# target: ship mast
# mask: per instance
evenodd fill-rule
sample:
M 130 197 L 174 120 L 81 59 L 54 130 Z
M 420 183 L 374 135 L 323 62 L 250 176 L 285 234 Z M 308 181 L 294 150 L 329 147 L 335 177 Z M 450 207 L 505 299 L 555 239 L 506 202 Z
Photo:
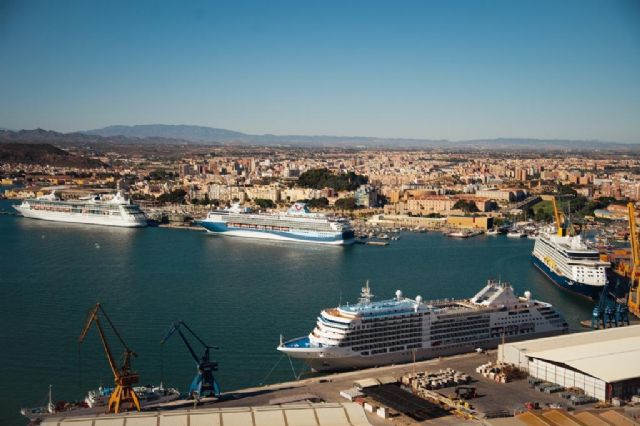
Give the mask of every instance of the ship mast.
M 359 305 L 360 304 L 369 304 L 374 296 L 371 292 L 370 289 L 369 284 L 369 280 L 366 280 L 366 282 L 365 286 L 361 288 L 361 292 L 360 297 L 358 300 Z

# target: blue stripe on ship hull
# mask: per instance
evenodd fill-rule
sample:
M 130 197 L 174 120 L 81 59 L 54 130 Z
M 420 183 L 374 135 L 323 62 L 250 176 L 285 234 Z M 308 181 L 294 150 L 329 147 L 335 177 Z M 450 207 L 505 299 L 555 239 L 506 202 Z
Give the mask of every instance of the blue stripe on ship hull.
M 546 265 L 536 257 L 532 256 L 533 264 L 550 279 L 553 283 L 562 288 L 569 291 L 584 297 L 587 297 L 593 299 L 598 299 L 603 288 L 598 286 L 593 286 L 580 283 L 576 283 L 570 284 L 570 280 L 565 277 L 563 277 L 554 272 Z
M 218 222 L 213 222 L 201 221 L 200 225 L 211 232 L 224 234 L 229 231 L 237 230 L 254 232 L 281 236 L 293 240 L 313 242 L 331 242 L 344 240 L 347 241 L 354 239 L 354 234 L 352 230 L 342 232 L 342 234 L 337 234 L 331 237 L 314 236 L 304 235 L 288 232 L 268 230 L 258 230 L 247 228 L 242 228 L 228 227 L 226 224 Z

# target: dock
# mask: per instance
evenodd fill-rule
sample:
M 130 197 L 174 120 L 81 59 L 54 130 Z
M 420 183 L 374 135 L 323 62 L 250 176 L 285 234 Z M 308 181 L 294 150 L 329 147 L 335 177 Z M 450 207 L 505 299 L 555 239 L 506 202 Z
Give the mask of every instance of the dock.
M 364 244 L 368 245 L 377 246 L 385 246 L 389 245 L 389 242 L 385 241 L 368 241 Z
M 558 395 L 542 393 L 530 387 L 526 379 L 501 383 L 484 376 L 476 371 L 477 367 L 491 361 L 496 362 L 496 350 L 480 353 L 476 352 L 412 363 L 315 376 L 304 379 L 243 389 L 224 393 L 217 400 L 211 399 L 194 406 L 194 401 L 178 401 L 169 403 L 161 410 L 151 410 L 140 413 L 128 413 L 117 415 L 102 414 L 94 419 L 151 416 L 155 421 L 160 416 L 194 415 L 200 413 L 204 415 L 210 412 L 252 412 L 270 410 L 305 409 L 311 412 L 321 406 L 339 408 L 336 414 L 343 409 L 365 414 L 369 425 L 417 424 L 416 415 L 428 419 L 429 424 L 446 426 L 464 424 L 480 424 L 481 420 L 491 418 L 496 412 L 512 416 L 514 412 L 523 412 L 525 403 L 535 401 L 542 407 L 556 405 L 562 401 Z M 480 397 L 471 399 L 467 402 L 473 414 L 472 418 L 459 416 L 459 412 L 454 408 L 435 405 L 429 409 L 428 400 L 422 406 L 416 405 L 410 392 L 403 399 L 404 391 L 399 386 L 389 382 L 390 378 L 399 382 L 403 375 L 424 371 L 434 372 L 450 368 L 470 376 L 471 383 Z M 382 388 L 365 391 L 351 402 L 345 398 L 357 383 L 378 382 Z M 455 386 L 437 390 L 445 401 L 455 392 Z M 48 418 L 42 426 L 64 424 L 72 420 L 68 416 L 66 422 Z M 385 409 L 390 418 L 382 418 L 372 407 L 390 407 Z M 593 404 L 579 408 L 593 409 Z M 288 413 L 281 414 L 288 419 Z M 90 419 L 86 424 L 94 424 Z
M 196 231 L 206 231 L 203 227 L 199 226 L 190 225 L 174 224 L 170 223 L 168 224 L 159 224 L 158 226 L 159 228 L 178 229 Z

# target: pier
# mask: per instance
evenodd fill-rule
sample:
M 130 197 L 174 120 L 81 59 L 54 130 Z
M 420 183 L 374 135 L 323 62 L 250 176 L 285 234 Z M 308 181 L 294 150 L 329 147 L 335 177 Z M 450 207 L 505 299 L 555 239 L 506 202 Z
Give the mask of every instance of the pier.
M 450 368 L 470 376 L 470 383 L 479 397 L 468 400 L 466 405 L 462 403 L 463 410 L 457 407 L 447 407 L 445 414 L 441 408 L 446 408 L 435 402 L 433 410 L 421 411 L 420 415 L 434 425 L 480 424 L 477 420 L 488 419 L 498 415 L 507 416 L 526 411 L 524 404 L 533 400 L 542 407 L 557 406 L 562 400 L 558 395 L 540 392 L 529 385 L 526 379 L 514 380 L 503 384 L 476 371 L 479 366 L 496 361 L 497 350 L 480 353 L 471 353 L 411 363 L 316 376 L 305 379 L 254 387 L 223 393 L 218 400 L 209 398 L 195 407 L 193 401 L 177 401 L 165 404 L 162 410 L 148 410 L 140 414 L 128 413 L 117 415 L 118 418 L 150 416 L 156 419 L 160 416 L 178 416 L 190 413 L 193 422 L 193 415 L 200 413 L 205 415 L 219 409 L 221 414 L 225 412 L 250 413 L 256 411 L 276 410 L 276 408 L 317 410 L 320 406 L 351 410 L 358 415 L 365 414 L 371 425 L 414 424 L 419 421 L 412 417 L 411 393 L 407 393 L 405 404 L 395 405 L 404 409 L 406 413 L 393 409 L 387 410 L 391 418 L 383 419 L 376 414 L 348 402 L 343 395 L 355 385 L 388 383 L 391 379 L 399 382 L 403 375 L 424 371 L 433 372 Z M 404 394 L 400 387 L 394 386 L 395 391 L 386 387 L 394 385 L 390 383 L 380 387 L 380 392 L 374 389 L 355 399 L 357 403 L 380 407 L 386 405 L 377 399 L 377 395 L 384 395 L 387 403 Z M 456 388 L 450 387 L 437 390 L 441 399 L 452 401 Z M 42 422 L 42 426 L 64 424 L 72 419 L 58 423 L 63 417 Z M 107 418 L 103 413 L 97 417 L 87 418 L 87 424 L 92 424 L 92 419 Z M 580 408 L 594 409 L 593 403 Z

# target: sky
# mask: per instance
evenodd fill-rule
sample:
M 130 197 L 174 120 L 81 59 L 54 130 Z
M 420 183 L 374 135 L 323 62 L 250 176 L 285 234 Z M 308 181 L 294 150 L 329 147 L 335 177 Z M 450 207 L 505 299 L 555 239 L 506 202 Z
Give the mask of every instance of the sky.
M 0 127 L 11 129 L 45 128 L 62 132 L 92 129 L 115 124 L 194 124 L 254 133 L 393 137 L 461 140 L 478 138 L 513 137 L 581 139 L 640 143 L 640 0 L 516 0 L 262 1 L 232 0 L 228 1 L 0 0 Z

